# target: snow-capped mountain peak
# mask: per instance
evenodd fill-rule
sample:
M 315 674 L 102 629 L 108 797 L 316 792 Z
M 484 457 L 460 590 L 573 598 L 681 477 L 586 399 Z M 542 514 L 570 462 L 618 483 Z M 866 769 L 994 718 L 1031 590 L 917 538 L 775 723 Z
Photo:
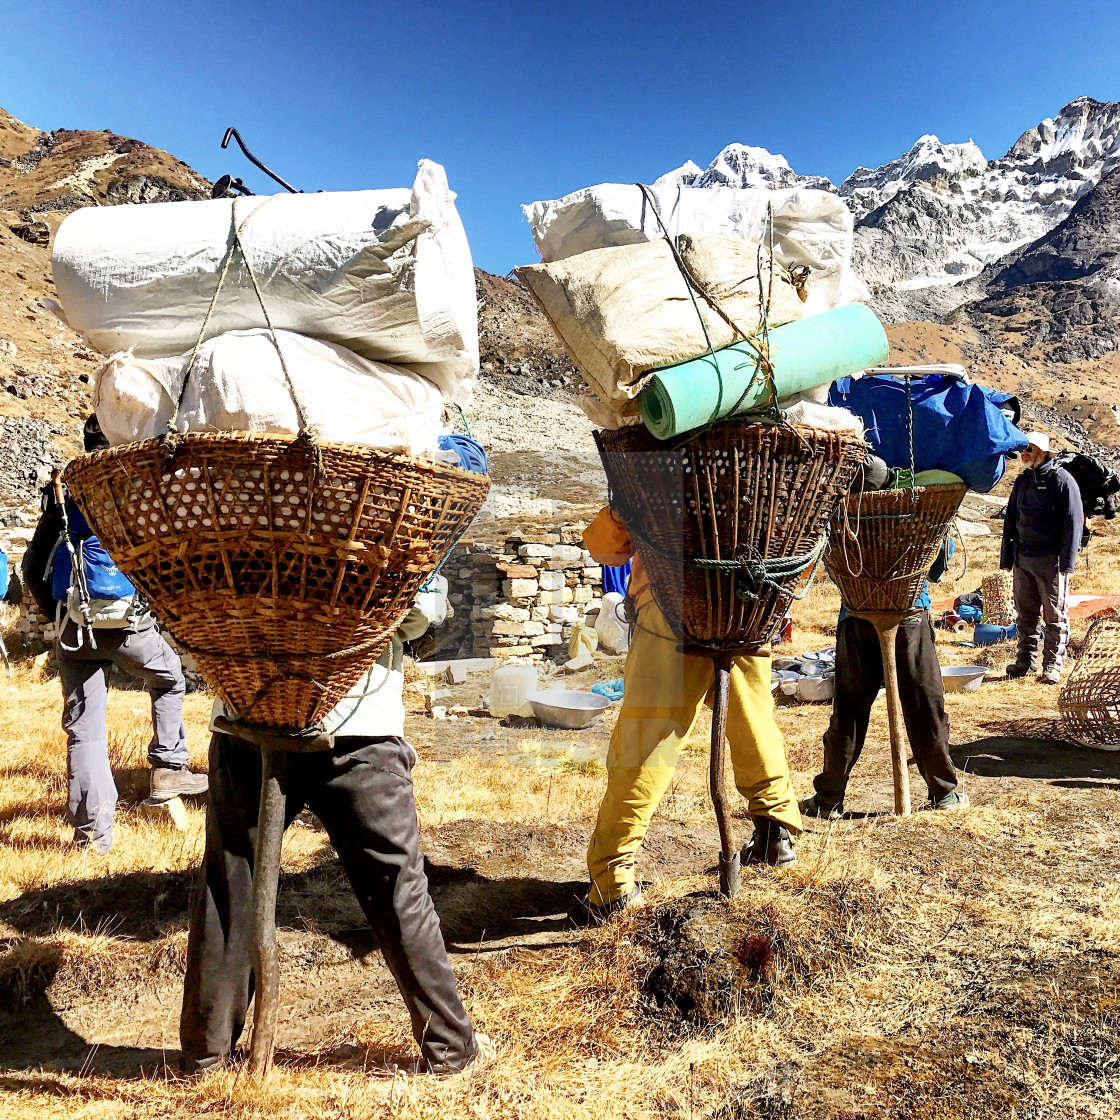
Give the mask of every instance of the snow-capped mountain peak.
M 948 181 L 981 174 L 987 167 L 988 162 L 980 149 L 971 139 L 964 143 L 943 143 L 935 135 L 925 134 L 904 155 L 874 169 L 860 167 L 844 180 L 839 189 L 858 218 L 889 200 L 901 189 L 917 182 L 938 178 Z
M 794 172 L 783 155 L 771 153 L 765 148 L 737 143 L 725 147 L 703 172 L 691 159 L 681 167 L 658 178 L 656 182 L 660 185 L 683 185 L 701 187 L 759 187 L 768 189 L 802 187 L 835 191 L 834 185 L 826 178 L 819 176 L 802 176 Z

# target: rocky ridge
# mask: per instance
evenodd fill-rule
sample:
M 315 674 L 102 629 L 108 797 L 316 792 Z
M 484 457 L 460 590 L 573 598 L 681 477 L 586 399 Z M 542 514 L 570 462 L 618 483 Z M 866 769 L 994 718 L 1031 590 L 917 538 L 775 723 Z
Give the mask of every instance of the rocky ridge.
M 838 189 L 856 219 L 853 267 L 870 286 L 876 308 L 888 320 L 940 317 L 985 293 L 981 274 L 993 262 L 1047 234 L 1070 215 L 1077 202 L 1120 164 L 1120 102 L 1104 103 L 1083 96 L 1021 135 L 1004 156 L 989 161 L 972 141 L 949 145 L 930 135 L 921 137 L 907 153 L 875 169 L 858 168 L 837 188 L 826 178 L 796 174 L 783 157 L 739 144 L 730 145 L 703 171 L 690 162 L 659 180 L 697 186 L 757 186 Z

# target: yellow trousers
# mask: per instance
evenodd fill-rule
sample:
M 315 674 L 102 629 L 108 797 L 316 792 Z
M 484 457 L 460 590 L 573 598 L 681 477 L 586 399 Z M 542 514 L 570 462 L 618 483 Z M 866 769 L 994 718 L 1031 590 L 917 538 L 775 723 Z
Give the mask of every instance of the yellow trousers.
M 678 652 L 677 641 L 658 607 L 651 603 L 640 610 L 624 672 L 624 696 L 607 757 L 608 783 L 587 855 L 593 904 L 604 905 L 626 895 L 635 885 L 635 860 L 653 814 L 669 786 L 682 748 L 712 687 L 716 671 L 710 658 Z M 789 777 L 782 735 L 774 719 L 769 656 L 736 658 L 731 670 L 726 732 L 738 791 L 748 802 L 750 815 L 774 818 L 797 835 L 802 831 L 800 814 Z

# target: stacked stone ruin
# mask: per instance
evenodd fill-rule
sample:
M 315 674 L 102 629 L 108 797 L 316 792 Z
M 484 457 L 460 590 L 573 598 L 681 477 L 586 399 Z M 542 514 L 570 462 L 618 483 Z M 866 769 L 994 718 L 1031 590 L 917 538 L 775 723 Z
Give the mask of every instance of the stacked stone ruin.
M 593 626 L 602 602 L 602 569 L 582 545 L 581 534 L 584 525 L 576 523 L 545 533 L 515 533 L 500 545 L 461 542 L 444 568 L 449 581 L 449 599 L 455 613 L 454 637 L 458 639 L 457 653 L 464 656 L 566 661 L 573 630 L 578 624 Z

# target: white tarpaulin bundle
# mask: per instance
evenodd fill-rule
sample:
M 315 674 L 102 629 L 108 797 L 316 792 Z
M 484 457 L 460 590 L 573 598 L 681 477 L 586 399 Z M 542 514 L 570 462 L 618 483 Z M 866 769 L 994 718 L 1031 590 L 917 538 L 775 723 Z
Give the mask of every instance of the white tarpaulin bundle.
M 813 189 L 710 188 L 606 184 L 583 189 L 555 201 L 536 202 L 523 208 L 543 261 L 554 262 L 595 249 L 652 241 L 679 234 L 729 235 L 757 244 L 770 234 L 765 230 L 768 205 L 773 207 L 774 260 L 791 271 L 806 267 L 812 271 L 804 317 L 847 303 L 867 298 L 867 291 L 849 266 L 853 240 L 853 216 L 839 196 Z
M 478 366 L 477 304 L 469 246 L 441 165 L 423 160 L 411 191 L 407 188 L 83 208 L 66 217 L 56 236 L 52 264 L 60 302 L 68 323 L 100 352 L 130 351 L 139 358 L 159 358 L 191 351 L 205 326 L 205 338 L 267 325 L 241 254 L 233 250 L 220 293 L 207 317 L 232 241 L 233 217 L 274 327 L 340 344 L 369 359 L 413 366 L 459 404 L 469 403 Z
M 267 329 L 229 332 L 202 344 L 191 370 L 175 428 L 181 432 L 248 431 L 296 434 L 301 427 L 276 346 L 280 347 L 308 425 L 322 440 L 365 444 L 383 451 L 434 457 L 442 427 L 443 397 L 434 385 L 412 371 L 364 359 L 341 346 L 280 330 L 274 341 Z M 144 359 L 122 351 L 112 356 L 96 373 L 93 402 L 102 429 L 112 445 L 165 435 L 181 392 L 191 353 L 172 358 Z

